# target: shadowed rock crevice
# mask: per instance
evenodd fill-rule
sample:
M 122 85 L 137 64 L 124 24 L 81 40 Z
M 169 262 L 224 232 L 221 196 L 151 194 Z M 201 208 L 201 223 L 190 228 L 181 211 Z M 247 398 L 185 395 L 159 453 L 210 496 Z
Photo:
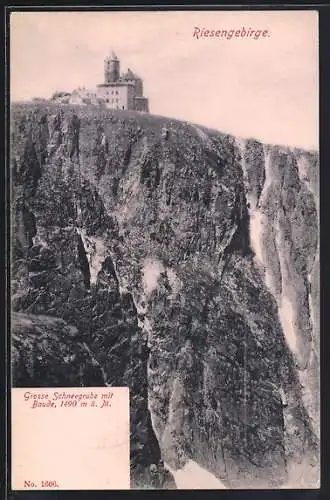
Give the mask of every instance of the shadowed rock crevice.
M 85 287 L 90 290 L 90 277 L 91 279 L 90 273 L 89 264 L 83 242 L 81 237 L 78 233 L 77 238 L 77 245 L 78 257 L 81 271 L 83 275 L 83 279 Z

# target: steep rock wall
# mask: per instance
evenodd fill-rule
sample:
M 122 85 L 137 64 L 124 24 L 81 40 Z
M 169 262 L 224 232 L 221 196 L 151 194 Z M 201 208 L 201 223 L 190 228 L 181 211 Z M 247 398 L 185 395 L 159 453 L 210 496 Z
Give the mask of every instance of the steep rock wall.
M 160 455 L 174 471 L 192 460 L 219 478 L 226 487 L 314 487 L 318 479 L 318 410 L 317 391 L 318 371 L 317 156 L 305 152 L 265 146 L 254 141 L 240 141 L 215 131 L 159 117 L 62 106 L 18 106 L 13 109 L 12 160 L 14 175 L 13 212 L 14 216 L 13 311 L 60 317 L 86 337 L 86 347 L 99 356 L 105 382 L 114 384 L 131 386 L 133 468 L 136 485 L 155 484 L 147 466 L 154 463 L 163 471 Z M 53 254 L 52 272 L 40 266 L 43 252 Z
M 251 231 L 253 235 L 256 252 L 256 259 L 264 271 L 265 283 L 275 298 L 279 309 L 279 315 L 287 343 L 293 355 L 302 388 L 304 404 L 309 414 L 314 431 L 319 437 L 319 368 L 320 364 L 319 349 L 319 304 L 318 197 L 318 155 L 314 153 L 280 147 L 268 147 L 254 141 L 248 141 L 241 145 L 242 164 L 245 172 L 248 199 L 250 204 Z M 260 176 L 253 178 L 256 162 L 260 167 Z M 264 182 L 258 181 L 263 178 Z
M 131 293 L 120 292 L 111 251 L 118 237 L 117 222 L 105 212 L 103 203 L 94 187 L 79 176 L 78 127 L 80 121 L 76 114 L 65 119 L 57 114 L 49 115 L 33 113 L 24 114 L 17 122 L 13 118 L 12 139 L 12 157 L 14 161 L 12 204 L 13 226 L 12 265 L 13 353 L 13 386 L 28 387 L 48 386 L 55 387 L 80 386 L 130 386 L 131 464 L 132 487 L 148 487 L 153 484 L 149 469 L 150 464 L 159 465 L 161 457 L 159 446 L 152 427 L 148 404 L 147 361 L 148 355 L 147 340 L 138 324 L 137 313 Z M 167 488 L 174 484 L 169 474 L 165 472 Z M 45 131 L 44 124 L 49 123 L 49 132 Z M 73 341 L 68 332 L 75 332 Z

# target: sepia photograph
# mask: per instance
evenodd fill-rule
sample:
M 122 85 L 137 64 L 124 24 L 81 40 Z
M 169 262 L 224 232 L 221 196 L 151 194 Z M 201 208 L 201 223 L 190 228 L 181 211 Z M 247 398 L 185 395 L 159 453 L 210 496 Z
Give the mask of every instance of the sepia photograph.
M 42 490 L 47 500 L 56 489 L 59 500 L 63 490 L 155 490 L 320 489 L 319 107 L 318 12 L 313 10 L 41 11 L 11 11 L 9 28 L 10 42 L 10 300 L 11 404 L 11 488 L 18 496 L 29 490 L 31 500 L 40 498 L 36 492 Z

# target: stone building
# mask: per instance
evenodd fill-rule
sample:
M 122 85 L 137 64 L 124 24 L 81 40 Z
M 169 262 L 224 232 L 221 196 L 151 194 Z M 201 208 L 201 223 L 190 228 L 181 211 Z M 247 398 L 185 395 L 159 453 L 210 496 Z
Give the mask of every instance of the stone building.
M 149 112 L 148 99 L 143 96 L 143 80 L 129 69 L 123 74 L 120 73 L 120 61 L 113 51 L 110 56 L 105 59 L 104 64 L 104 83 L 97 85 L 96 93 L 98 98 L 104 101 L 107 108 L 125 110 L 133 110 L 143 112 Z
M 87 89 L 84 87 L 76 89 L 71 93 L 71 94 L 69 102 L 71 103 L 69 104 L 89 104 L 98 105 L 100 100 L 97 95 L 97 91 L 94 89 Z

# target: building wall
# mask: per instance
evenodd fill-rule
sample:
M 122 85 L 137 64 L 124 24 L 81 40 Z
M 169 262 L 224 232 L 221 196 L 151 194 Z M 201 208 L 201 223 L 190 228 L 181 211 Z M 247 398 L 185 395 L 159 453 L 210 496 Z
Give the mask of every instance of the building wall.
M 107 108 L 116 109 L 128 109 L 128 89 L 126 85 L 111 85 L 105 86 L 98 86 L 98 96 L 105 100 L 105 104 Z
M 137 97 L 139 98 L 134 98 L 134 110 L 144 112 L 149 112 L 149 106 L 148 99 L 144 97 Z
M 69 103 L 72 104 L 83 104 L 83 102 L 82 97 L 78 94 L 74 93 L 70 96 Z
M 140 78 L 137 78 L 133 79 L 125 79 L 125 81 L 126 81 L 132 85 L 134 85 L 134 95 L 138 97 L 143 97 L 143 83 L 141 79 Z
M 98 105 L 96 92 L 93 88 L 93 90 L 89 89 L 83 89 L 77 89 L 73 91 L 68 101 L 72 104 L 85 104 L 90 103 L 88 104 Z
M 129 85 L 128 88 L 128 109 L 130 110 L 134 110 L 134 105 L 135 89 L 133 85 Z
M 143 97 L 143 83 L 141 79 L 136 79 L 135 82 L 135 95 L 138 97 Z

